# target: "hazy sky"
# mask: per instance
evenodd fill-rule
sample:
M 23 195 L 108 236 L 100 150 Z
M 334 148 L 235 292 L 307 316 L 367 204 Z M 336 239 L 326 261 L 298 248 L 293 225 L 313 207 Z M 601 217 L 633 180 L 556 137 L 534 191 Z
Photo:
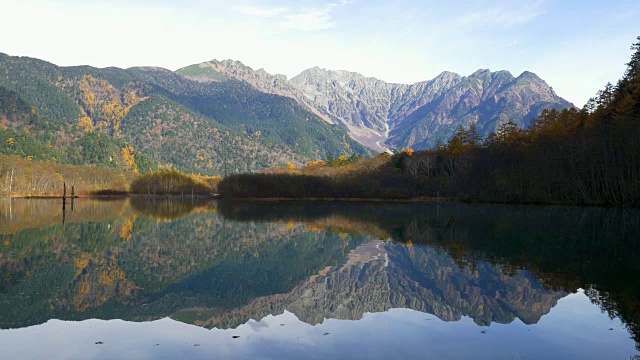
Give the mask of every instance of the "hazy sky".
M 3 34 L 0 38 L 0 52 L 41 58 L 59 65 L 129 66 L 154 65 L 173 70 L 191 64 L 213 59 L 237 59 L 256 69 L 263 68 L 272 73 L 281 73 L 291 77 L 312 66 L 355 71 L 391 82 L 409 83 L 429 79 L 446 70 L 468 75 L 478 69 L 507 70 L 517 75 L 526 70 L 535 72 L 552 86 L 558 94 L 580 106 L 608 81 L 615 82 L 622 74 L 630 55 L 629 47 L 640 33 L 640 0 L 598 1 L 537 1 L 533 0 L 491 1 L 298 0 L 294 1 L 144 0 L 93 1 L 89 0 L 0 0 Z

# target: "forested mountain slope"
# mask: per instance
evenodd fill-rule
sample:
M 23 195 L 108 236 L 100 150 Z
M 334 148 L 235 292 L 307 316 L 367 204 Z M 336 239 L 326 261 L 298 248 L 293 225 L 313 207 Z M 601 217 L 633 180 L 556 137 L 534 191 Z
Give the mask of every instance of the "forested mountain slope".
M 4 140 L 0 147 L 0 153 L 77 164 L 93 164 L 148 171 L 160 165 L 175 167 L 181 170 L 206 174 L 215 174 L 254 171 L 290 163 L 300 165 L 310 160 L 354 153 L 369 155 L 370 150 L 351 139 L 342 127 L 327 123 L 289 98 L 261 92 L 241 82 L 227 82 L 223 84 L 205 84 L 193 81 L 167 70 L 157 68 L 99 69 L 87 66 L 61 67 L 36 59 L 0 54 L 0 137 Z

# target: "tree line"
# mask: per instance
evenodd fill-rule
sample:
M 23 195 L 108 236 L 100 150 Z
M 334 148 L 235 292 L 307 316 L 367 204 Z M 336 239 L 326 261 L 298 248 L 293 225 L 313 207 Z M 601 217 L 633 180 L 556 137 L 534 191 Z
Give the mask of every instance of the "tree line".
M 614 85 L 608 84 L 581 109 L 545 110 L 525 129 L 518 128 L 515 123 L 507 121 L 486 138 L 481 138 L 474 124 L 466 129 L 462 128 L 445 144 L 439 144 L 430 150 L 418 151 L 406 149 L 368 159 L 354 158 L 350 161 L 313 162 L 300 169 L 285 167 L 258 174 L 235 175 L 225 178 L 220 185 L 220 192 L 224 197 L 349 198 L 380 198 L 447 197 L 472 201 L 527 203 L 589 204 L 619 206 L 640 206 L 640 40 L 638 36 L 638 42 L 632 45 L 633 54 L 623 77 Z

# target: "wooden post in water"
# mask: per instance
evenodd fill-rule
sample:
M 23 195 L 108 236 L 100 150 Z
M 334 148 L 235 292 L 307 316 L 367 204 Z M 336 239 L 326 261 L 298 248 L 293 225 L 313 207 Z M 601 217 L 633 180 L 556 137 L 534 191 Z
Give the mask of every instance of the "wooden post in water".
M 74 205 L 75 191 L 75 184 L 72 184 L 71 193 L 71 210 L 73 213 L 74 209 Z
M 64 182 L 63 184 L 63 188 L 62 207 L 62 224 L 66 223 L 65 222 L 66 212 L 66 182 Z

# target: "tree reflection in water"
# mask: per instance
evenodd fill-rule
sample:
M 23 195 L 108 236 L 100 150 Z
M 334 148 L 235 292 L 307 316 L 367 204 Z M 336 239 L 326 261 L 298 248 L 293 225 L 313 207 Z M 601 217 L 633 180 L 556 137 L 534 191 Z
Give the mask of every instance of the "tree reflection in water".
M 63 225 L 59 223 L 59 203 L 46 200 L 1 200 L 0 205 L 0 309 L 1 328 L 25 327 L 55 318 L 75 320 L 93 318 L 143 321 L 167 316 L 200 326 L 226 328 L 288 310 L 307 323 L 316 324 L 327 318 L 360 319 L 364 313 L 403 307 L 430 313 L 450 322 L 469 315 L 477 324 L 510 323 L 516 318 L 527 324 L 537 323 L 563 296 L 582 287 L 591 300 L 610 315 L 621 318 L 638 344 L 640 331 L 638 261 L 640 212 L 632 209 L 614 209 L 460 204 L 208 201 L 174 198 L 152 200 L 141 198 L 107 201 L 79 199 Z

